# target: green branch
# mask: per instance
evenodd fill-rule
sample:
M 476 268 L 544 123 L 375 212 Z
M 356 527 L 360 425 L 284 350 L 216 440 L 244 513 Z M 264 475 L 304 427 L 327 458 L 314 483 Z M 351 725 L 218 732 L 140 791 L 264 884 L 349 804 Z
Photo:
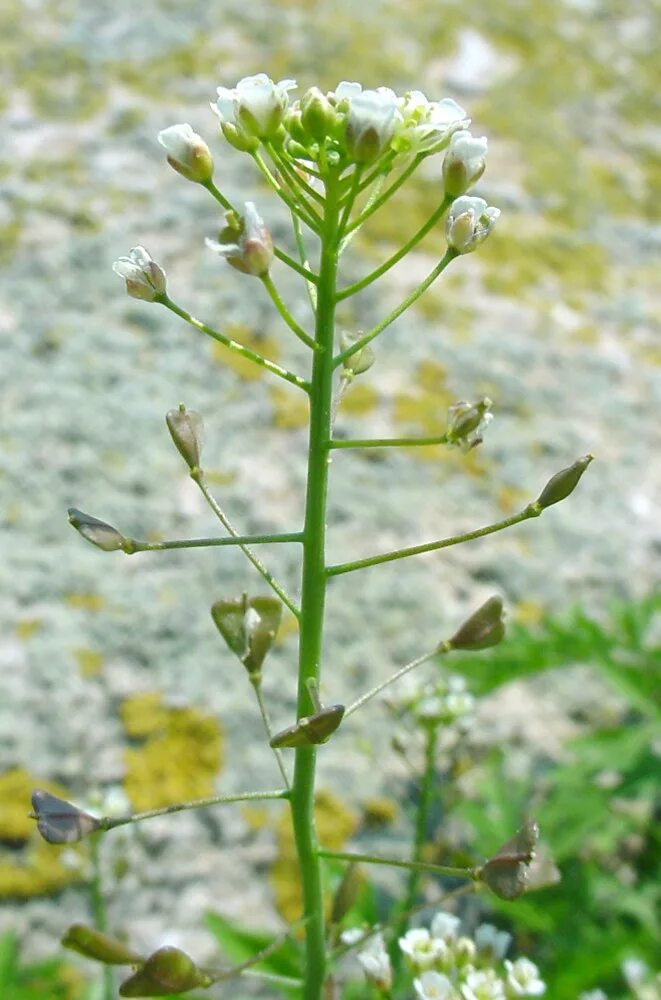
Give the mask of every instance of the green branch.
M 319 848 L 318 852 L 319 856 L 356 863 L 365 863 L 406 869 L 410 871 L 423 872 L 449 877 L 467 878 L 473 881 L 477 879 L 476 869 L 437 865 L 429 863 L 412 861 L 402 859 L 386 858 L 369 854 L 338 851 Z
M 530 504 L 522 512 L 485 527 L 463 534 L 416 546 L 397 550 L 355 561 L 331 565 L 326 569 L 329 577 L 336 576 L 396 560 L 445 548 L 485 536 L 500 531 L 529 519 L 540 516 L 542 510 L 534 504 Z
M 309 391 L 309 385 L 306 380 L 258 354 L 194 317 L 164 294 L 158 301 L 175 314 L 197 329 L 235 353 L 307 392 Z
M 269 274 L 267 273 L 261 276 L 261 280 L 278 312 L 286 324 L 295 335 L 300 340 L 307 346 L 314 350 L 318 349 L 316 343 L 296 321 L 282 300 Z
M 248 801 L 273 800 L 280 800 L 289 798 L 289 793 L 287 789 L 273 791 L 260 791 L 214 796 L 207 798 L 187 801 L 122 817 L 103 817 L 98 820 L 100 830 L 107 831 L 130 824 L 183 811 L 209 807 L 217 805 Z
M 365 449 L 387 447 L 413 447 L 439 445 L 447 442 L 447 434 L 418 438 L 392 438 L 370 439 L 335 439 L 328 442 L 328 448 L 332 450 L 341 449 Z
M 139 552 L 211 547 L 242 546 L 253 544 L 275 544 L 295 542 L 301 542 L 304 536 L 300 531 L 286 534 L 236 535 L 230 537 L 212 538 L 199 538 L 150 542 L 127 538 L 123 551 L 129 555 Z

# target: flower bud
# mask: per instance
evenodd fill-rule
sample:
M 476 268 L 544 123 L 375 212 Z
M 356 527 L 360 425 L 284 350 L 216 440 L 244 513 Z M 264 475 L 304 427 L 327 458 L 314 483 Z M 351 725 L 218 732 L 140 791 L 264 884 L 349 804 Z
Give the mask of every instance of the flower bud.
M 74 843 L 99 829 L 100 825 L 98 820 L 69 802 L 52 795 L 45 791 L 37 789 L 33 791 L 31 798 L 32 811 L 29 815 L 37 821 L 37 827 L 43 839 L 52 844 Z
M 213 160 L 209 149 L 205 141 L 186 122 L 168 127 L 158 133 L 158 141 L 166 150 L 168 163 L 178 172 L 191 181 L 204 184 L 211 180 L 213 173 Z
M 345 713 L 345 706 L 337 704 L 323 708 L 311 716 L 303 717 L 295 724 L 277 733 L 270 741 L 270 746 L 274 748 L 289 748 L 325 744 L 339 726 Z
M 515 835 L 504 843 L 479 871 L 479 878 L 500 898 L 508 900 L 516 899 L 525 891 L 528 880 L 529 867 L 535 855 L 535 849 L 539 836 L 539 825 L 533 820 L 529 820 Z
M 254 153 L 259 147 L 259 140 L 241 131 L 231 122 L 221 121 L 221 131 L 228 143 L 240 152 L 245 152 Z M 215 110 L 214 104 L 212 107 Z
M 371 345 L 367 344 L 343 360 L 344 371 L 353 377 L 361 374 L 369 370 L 377 359 Z M 359 331 L 354 334 L 348 331 L 342 331 L 339 337 L 341 353 L 352 347 L 363 335 L 362 331 Z
M 70 524 L 89 542 L 104 551 L 113 551 L 125 549 L 128 540 L 112 526 L 105 522 L 74 508 L 68 508 L 68 517 Z
M 120 986 L 119 993 L 120 997 L 140 997 L 173 995 L 199 987 L 205 988 L 212 984 L 212 978 L 197 967 L 188 954 L 175 947 L 167 946 L 159 949 L 148 958 L 140 969 Z
M 484 430 L 492 420 L 493 416 L 491 412 L 492 402 L 486 395 L 474 403 L 460 401 L 449 408 L 448 417 L 448 428 L 445 436 L 446 444 L 459 446 L 463 452 L 467 452 L 482 443 Z
M 282 614 L 282 605 L 275 597 L 257 597 L 248 599 L 244 594 L 240 599 L 216 601 L 211 609 L 213 621 L 230 649 L 239 659 L 246 669 L 252 682 L 256 684 L 261 680 L 261 666 L 276 637 Z
M 357 163 L 370 163 L 377 159 L 387 148 L 394 135 L 396 127 L 401 119 L 396 96 L 389 88 L 381 87 L 376 90 L 348 91 L 348 106 L 345 136 L 347 151 L 352 160 Z M 340 100 L 344 94 L 343 87 L 355 88 L 360 85 L 340 84 L 335 93 Z
M 459 255 L 474 251 L 487 237 L 494 227 L 497 220 L 500 215 L 500 210 L 494 207 L 488 207 L 485 199 L 463 196 L 456 199 L 450 207 L 446 223 L 446 237 L 449 248 L 455 250 Z
M 226 226 L 220 233 L 218 242 L 209 239 L 205 240 L 207 246 L 226 260 L 233 267 L 241 272 L 255 276 L 263 276 L 268 272 L 274 256 L 271 234 L 258 214 L 254 203 L 246 202 L 244 216 L 238 219 L 234 212 L 226 213 Z
M 450 648 L 456 650 L 475 651 L 497 645 L 504 638 L 505 628 L 503 617 L 503 606 L 502 599 L 498 596 L 492 596 L 465 621 L 449 641 Z
M 311 87 L 303 96 L 300 103 L 300 122 L 305 134 L 314 140 L 321 142 L 325 139 L 335 124 L 336 114 L 326 95 L 317 87 Z M 294 138 L 303 141 L 288 125 L 287 131 Z
M 570 466 L 552 476 L 534 504 L 543 510 L 565 499 L 573 492 L 586 469 L 593 459 L 593 455 L 589 454 L 579 459 Z
M 138 963 L 144 960 L 139 955 L 131 950 L 122 942 L 93 928 L 80 924 L 75 924 L 69 927 L 61 941 L 62 945 L 89 958 L 97 960 L 109 965 L 125 965 Z
M 481 176 L 485 169 L 485 159 L 487 151 L 487 137 L 475 138 L 468 131 L 462 130 L 454 133 L 450 141 L 450 145 L 443 162 L 442 170 L 446 195 L 455 198 L 465 193 Z
M 127 292 L 130 296 L 149 302 L 158 301 L 166 295 L 166 275 L 164 270 L 154 261 L 143 247 L 139 246 L 130 250 L 128 256 L 119 258 L 112 266 L 115 273 L 125 279 Z
M 166 423 L 174 444 L 190 469 L 199 469 L 203 430 L 202 417 L 195 411 L 187 411 L 183 403 L 178 408 L 169 410 L 166 415 Z
M 371 983 L 381 992 L 389 994 L 392 984 L 392 971 L 390 958 L 385 946 L 383 935 L 379 932 L 369 936 L 363 949 L 356 956 L 363 970 L 366 980 Z

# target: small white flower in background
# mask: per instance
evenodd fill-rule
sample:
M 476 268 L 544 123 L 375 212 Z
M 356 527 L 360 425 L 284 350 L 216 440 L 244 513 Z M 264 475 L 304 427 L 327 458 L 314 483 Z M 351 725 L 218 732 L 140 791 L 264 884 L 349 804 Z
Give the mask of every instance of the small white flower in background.
M 493 229 L 501 211 L 494 207 L 488 207 L 485 200 L 477 197 L 463 196 L 456 199 L 452 204 L 449 211 L 446 224 L 446 236 L 449 247 L 460 254 L 472 252 L 484 241 Z
M 263 73 L 241 79 L 233 89 L 217 87 L 218 100 L 211 108 L 218 114 L 222 125 L 231 125 L 239 132 L 256 139 L 267 140 L 274 137 L 283 120 L 289 102 L 288 91 L 297 87 L 296 81 L 288 79 L 275 83 Z
M 527 958 L 523 957 L 513 962 L 508 960 L 503 961 L 507 973 L 506 982 L 508 995 L 514 997 L 522 996 L 527 997 L 541 996 L 545 992 L 546 986 L 541 978 L 537 966 Z
M 471 124 L 464 109 L 452 99 L 446 98 L 436 102 L 430 102 L 421 91 L 412 91 L 400 100 L 402 123 L 397 127 L 395 140 L 393 144 L 398 151 L 411 153 L 426 152 L 436 152 L 445 147 L 455 132 L 465 129 Z
M 147 301 L 152 302 L 164 295 L 166 291 L 166 275 L 164 270 L 154 261 L 143 247 L 138 246 L 130 250 L 128 256 L 121 257 L 112 264 L 113 271 L 125 280 L 127 293 L 133 297 Z
M 425 971 L 419 977 L 414 980 L 414 986 L 418 1000 L 451 1000 L 457 996 L 450 980 L 444 975 L 434 971 Z
M 431 933 L 432 937 L 449 943 L 457 938 L 461 924 L 460 918 L 453 914 L 442 911 L 438 911 L 433 918 L 431 924 Z
M 647 978 L 649 971 L 647 964 L 639 958 L 631 957 L 624 960 L 621 967 L 623 976 L 627 984 L 630 988 L 634 989 L 638 986 Z
M 213 174 L 213 161 L 207 143 L 192 128 L 188 123 L 181 123 L 162 130 L 158 133 L 158 141 L 166 150 L 168 163 L 178 172 L 189 180 L 203 184 L 210 180 Z
M 267 273 L 273 260 L 273 245 L 271 235 L 252 202 L 246 202 L 244 216 L 239 220 L 232 212 L 226 215 L 227 224 L 220 234 L 218 242 L 207 238 L 205 242 L 208 247 L 226 260 L 232 266 L 243 273 L 261 277 Z
M 369 938 L 364 949 L 357 954 L 357 958 L 363 969 L 366 979 L 381 990 L 386 991 L 390 990 L 392 983 L 392 975 L 390 959 L 380 931 Z
M 582 992 L 579 996 L 578 1000 L 608 1000 L 607 995 L 600 989 L 596 989 L 586 992 Z
M 365 935 L 365 931 L 360 928 L 350 928 L 343 931 L 340 936 L 342 943 L 348 946 L 353 946 L 362 940 Z
M 461 987 L 461 994 L 462 1000 L 505 1000 L 505 995 L 503 983 L 492 968 L 483 970 L 472 970 L 468 972 Z
M 499 961 L 504 957 L 512 940 L 512 936 L 507 931 L 500 931 L 493 925 L 486 923 L 478 926 L 475 932 L 474 937 L 477 948 L 479 952 L 492 958 Z
M 488 143 L 486 137 L 477 138 L 472 136 L 470 132 L 462 130 L 454 133 L 451 138 L 450 145 L 443 162 L 442 170 L 446 194 L 455 197 L 462 195 L 482 176 L 486 165 L 486 156 Z
M 378 158 L 390 144 L 397 126 L 402 121 L 396 94 L 390 88 L 382 87 L 375 90 L 363 90 L 360 84 L 343 81 L 335 90 L 335 96 L 339 105 L 338 110 L 344 110 L 343 105 L 347 103 L 346 116 L 346 134 L 347 150 L 355 162 L 368 163 Z
M 437 963 L 442 963 L 448 956 L 449 951 L 447 943 L 439 937 L 432 937 L 426 928 L 415 928 L 407 932 L 399 941 L 400 948 L 416 971 L 421 971 L 429 969 Z

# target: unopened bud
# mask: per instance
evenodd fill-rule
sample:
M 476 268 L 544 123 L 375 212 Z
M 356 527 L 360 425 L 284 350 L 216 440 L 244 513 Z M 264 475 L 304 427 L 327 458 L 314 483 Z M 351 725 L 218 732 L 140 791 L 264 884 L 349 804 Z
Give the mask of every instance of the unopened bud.
M 317 87 L 311 87 L 301 99 L 301 125 L 309 137 L 320 142 L 324 140 L 335 123 L 336 114 L 326 95 Z M 288 127 L 289 132 L 295 139 L 300 137 Z
M 340 924 L 344 917 L 351 909 L 364 882 L 360 869 L 354 862 L 347 866 L 333 897 L 330 922 L 335 925 Z
M 245 152 L 254 153 L 259 147 L 259 140 L 253 136 L 249 135 L 242 130 L 238 129 L 236 125 L 230 122 L 221 121 L 221 130 L 228 143 L 240 152 Z
M 163 299 L 166 294 L 166 275 L 164 270 L 154 261 L 143 247 L 139 246 L 130 250 L 128 256 L 121 257 L 112 264 L 114 272 L 125 280 L 127 293 L 132 297 L 151 302 Z
M 213 621 L 230 649 L 239 659 L 246 669 L 253 683 L 258 683 L 261 678 L 261 666 L 276 637 L 282 614 L 282 605 L 275 597 L 257 597 L 248 599 L 245 594 L 242 598 L 215 602 L 211 609 Z
M 338 99 L 348 98 L 347 122 L 345 135 L 347 151 L 352 159 L 358 163 L 371 163 L 385 151 L 394 135 L 396 127 L 401 118 L 396 95 L 388 88 L 382 87 L 375 90 L 356 90 L 357 84 L 340 84 L 335 92 Z
M 89 958 L 97 960 L 109 965 L 126 965 L 138 963 L 143 961 L 142 957 L 130 949 L 122 942 L 93 928 L 80 924 L 73 924 L 66 932 L 61 941 L 62 945 Z
M 203 432 L 202 417 L 195 411 L 188 411 L 183 403 L 178 408 L 169 410 L 166 416 L 166 423 L 174 444 L 190 469 L 199 469 Z
M 573 492 L 586 469 L 593 459 L 593 455 L 589 454 L 579 459 L 570 466 L 552 476 L 534 504 L 542 509 L 553 505 L 565 499 Z
M 456 199 L 451 206 L 446 221 L 446 237 L 449 248 L 453 250 L 458 254 L 464 254 L 474 251 L 487 237 L 493 229 L 500 214 L 500 210 L 494 207 L 488 206 L 484 199 L 465 195 Z
M 493 418 L 491 411 L 492 401 L 486 396 L 473 403 L 461 400 L 449 408 L 448 421 L 448 427 L 445 438 L 447 444 L 459 446 L 463 452 L 467 452 L 481 443 L 483 439 L 483 432 Z
M 195 133 L 189 124 L 184 123 L 171 126 L 158 132 L 158 141 L 166 150 L 168 163 L 178 172 L 190 181 L 204 184 L 211 180 L 213 173 L 213 160 L 209 149 L 202 137 Z
M 337 704 L 323 708 L 311 716 L 303 717 L 296 723 L 275 735 L 270 742 L 272 748 L 291 748 L 305 746 L 319 745 L 327 742 L 331 735 L 339 726 L 345 713 L 345 706 Z
M 442 170 L 446 195 L 456 197 L 464 194 L 481 176 L 485 169 L 485 159 L 487 151 L 487 141 L 485 137 L 477 138 L 472 136 L 470 132 L 462 130 L 455 132 L 452 136 L 449 148 L 444 158 Z
M 124 549 L 127 545 L 127 539 L 112 526 L 105 522 L 74 508 L 68 508 L 68 517 L 70 524 L 89 542 L 104 551 L 114 551 Z
M 367 344 L 344 359 L 343 364 L 344 371 L 352 376 L 356 376 L 362 374 L 370 369 L 376 360 L 376 356 L 370 344 Z M 340 332 L 340 346 L 341 352 L 348 350 L 363 336 L 362 331 L 354 333 L 347 331 Z
M 211 985 L 212 979 L 208 974 L 199 969 L 188 955 L 176 947 L 167 946 L 157 950 L 148 958 L 140 969 L 120 986 L 119 993 L 120 997 L 140 997 L 173 995 L 199 987 L 205 988 Z
M 226 213 L 226 225 L 219 235 L 219 241 L 206 239 L 206 245 L 226 260 L 233 267 L 243 273 L 255 276 L 263 276 L 268 272 L 274 256 L 271 234 L 258 214 L 254 203 L 246 202 L 244 216 L 239 219 L 233 211 Z
M 492 596 L 465 621 L 449 641 L 450 648 L 454 650 L 476 651 L 497 645 L 503 639 L 505 632 L 505 625 L 503 619 L 503 602 L 499 596 Z
M 535 855 L 535 847 L 539 838 L 539 828 L 536 820 L 529 820 L 514 836 L 504 843 L 479 871 L 479 878 L 488 885 L 494 894 L 503 899 L 510 900 L 517 898 L 526 890 L 530 865 Z
M 33 791 L 31 798 L 32 810 L 30 817 L 36 819 L 39 832 L 48 843 L 55 844 L 73 843 L 96 831 L 101 827 L 97 819 L 69 802 L 52 795 L 44 790 L 37 789 Z

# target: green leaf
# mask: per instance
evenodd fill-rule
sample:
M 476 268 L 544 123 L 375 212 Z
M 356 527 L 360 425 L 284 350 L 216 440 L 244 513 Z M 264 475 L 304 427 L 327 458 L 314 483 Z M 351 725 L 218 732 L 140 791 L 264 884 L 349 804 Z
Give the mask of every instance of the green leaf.
M 249 959 L 272 944 L 279 937 L 269 932 L 263 932 L 241 927 L 217 913 L 207 913 L 206 923 L 222 949 L 233 963 L 239 964 Z M 300 948 L 288 937 L 277 950 L 254 966 L 255 970 L 292 978 L 302 978 L 302 958 Z M 274 983 L 274 988 L 281 988 L 288 993 L 293 988 L 281 987 Z

